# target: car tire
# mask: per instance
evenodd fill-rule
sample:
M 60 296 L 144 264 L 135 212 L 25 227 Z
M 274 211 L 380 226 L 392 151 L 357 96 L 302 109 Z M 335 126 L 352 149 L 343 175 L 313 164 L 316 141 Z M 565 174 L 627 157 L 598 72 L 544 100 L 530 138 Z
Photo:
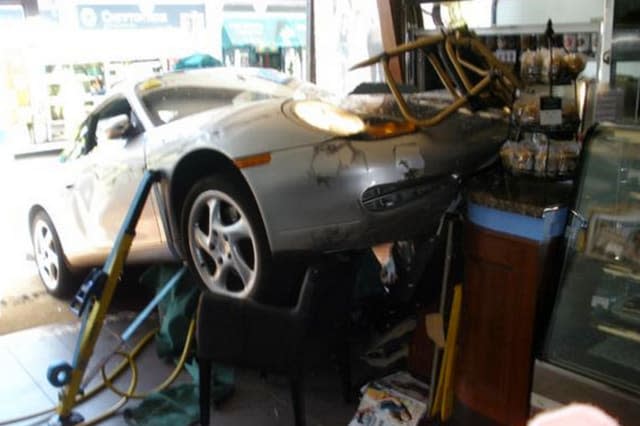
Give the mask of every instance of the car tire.
M 74 292 L 77 287 L 73 276 L 67 264 L 65 256 L 57 233 L 49 217 L 44 211 L 39 211 L 34 217 L 31 224 L 31 234 L 34 256 L 39 275 L 48 293 L 60 298 L 64 298 L 69 296 Z
M 216 175 L 199 180 L 189 191 L 181 214 L 183 250 L 193 274 L 204 289 L 216 293 L 238 298 L 255 297 L 262 293 L 271 265 L 271 255 L 263 224 L 256 203 L 244 185 L 236 179 L 220 175 Z

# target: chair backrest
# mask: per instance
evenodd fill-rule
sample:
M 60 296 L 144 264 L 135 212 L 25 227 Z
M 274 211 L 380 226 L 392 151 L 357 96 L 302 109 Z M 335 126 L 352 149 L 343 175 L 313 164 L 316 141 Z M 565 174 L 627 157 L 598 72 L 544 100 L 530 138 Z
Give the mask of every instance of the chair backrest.
M 199 303 L 196 335 L 198 356 L 222 362 L 236 363 L 238 365 L 265 367 L 280 370 L 296 367 L 290 363 L 298 356 L 299 348 L 303 343 L 313 312 L 315 296 L 323 278 L 322 267 L 317 264 L 306 269 L 296 305 L 292 307 L 281 307 L 262 303 L 250 298 L 242 299 L 211 293 L 203 293 Z M 286 345 L 277 344 L 285 341 Z

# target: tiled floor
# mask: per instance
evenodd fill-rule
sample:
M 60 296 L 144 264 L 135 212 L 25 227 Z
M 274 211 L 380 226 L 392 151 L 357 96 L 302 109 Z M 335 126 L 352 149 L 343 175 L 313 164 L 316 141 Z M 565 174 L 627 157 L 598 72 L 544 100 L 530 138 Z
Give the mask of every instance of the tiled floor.
M 46 369 L 53 361 L 70 361 L 78 332 L 77 322 L 37 327 L 0 337 L 0 368 L 3 373 L 0 385 L 0 426 L 7 420 L 54 407 L 57 402 L 57 389 L 51 386 L 46 379 Z M 288 383 L 284 377 L 270 375 L 264 380 L 256 371 L 236 370 L 235 375 L 236 386 L 234 395 L 217 409 L 212 411 L 212 425 L 293 425 Z M 306 374 L 305 395 L 307 425 L 339 425 L 348 423 L 356 408 L 354 404 L 345 404 L 342 400 L 338 375 L 328 362 L 316 362 Z M 169 374 L 172 367 L 157 358 L 152 343 L 142 353 L 138 360 L 140 379 L 139 391 L 151 389 Z M 85 418 L 92 419 L 120 399 L 110 392 L 105 391 L 76 408 Z M 117 340 L 114 334 L 103 331 L 89 368 L 115 345 Z M 116 333 L 122 332 L 134 315 L 125 313 L 109 318 L 108 327 Z M 51 414 L 39 418 L 12 424 L 24 426 L 45 424 Z M 134 342 L 155 325 L 152 318 L 146 322 L 134 338 Z M 126 425 L 124 418 L 120 415 L 100 423 L 106 425 Z M 128 378 L 126 374 L 116 382 L 124 388 L 128 385 Z M 179 382 L 191 381 L 190 377 L 184 371 L 179 378 Z M 136 406 L 139 401 L 130 401 L 127 406 Z M 97 377 L 88 387 L 99 381 Z

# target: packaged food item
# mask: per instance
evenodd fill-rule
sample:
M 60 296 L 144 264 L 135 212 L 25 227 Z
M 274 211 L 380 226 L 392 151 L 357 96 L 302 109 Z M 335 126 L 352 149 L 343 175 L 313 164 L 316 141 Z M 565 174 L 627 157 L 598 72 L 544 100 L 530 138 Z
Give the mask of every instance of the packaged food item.
M 583 54 L 579 53 L 570 53 L 562 56 L 561 66 L 567 74 L 572 78 L 576 78 L 584 69 L 586 65 L 586 58 Z
M 555 82 L 560 75 L 561 64 L 565 55 L 564 49 L 560 48 L 552 48 L 552 57 L 549 53 L 549 49 L 545 48 L 541 48 L 539 51 L 542 57 L 542 63 L 540 76 L 543 83 L 549 83 L 550 71 L 551 69 L 551 77 Z
M 583 53 L 573 52 L 570 53 L 561 48 L 552 48 L 553 57 L 550 57 L 548 49 L 543 48 L 538 51 L 542 58 L 542 63 L 540 73 L 540 81 L 544 83 L 549 83 L 549 68 L 551 68 L 552 77 L 554 82 L 563 82 L 567 80 L 574 79 L 583 71 L 586 65 L 586 57 Z
M 556 147 L 557 151 L 557 172 L 558 176 L 573 176 L 577 168 L 581 146 L 578 141 L 557 141 L 553 143 Z
M 501 161 L 505 168 L 511 170 L 515 153 L 515 148 L 517 143 L 509 140 L 507 140 L 502 146 L 500 152 Z
M 535 84 L 540 78 L 541 62 L 541 58 L 536 50 L 527 50 L 522 53 L 520 58 L 521 68 L 521 79 L 527 84 Z
M 550 148 L 548 138 L 542 133 L 534 133 L 525 135 L 531 140 L 530 145 L 532 149 L 532 153 L 534 157 L 534 164 L 533 171 L 536 176 L 546 176 L 555 173 L 555 169 L 550 171 L 549 152 Z
M 527 143 L 519 143 L 516 147 L 514 154 L 513 169 L 518 172 L 524 173 L 529 172 L 532 170 L 534 163 L 534 153 L 532 147 Z
M 531 99 L 527 100 L 519 100 L 514 103 L 514 111 L 519 123 L 528 124 L 533 124 L 539 122 L 539 100 L 535 99 Z
M 573 176 L 577 168 L 580 151 L 580 144 L 576 141 L 559 141 L 550 139 L 543 133 L 524 133 L 520 141 L 507 140 L 503 145 L 500 152 L 502 163 L 506 169 L 515 175 L 529 175 L 544 178 L 568 178 Z
M 535 159 L 534 154 L 534 150 L 529 141 L 524 140 L 519 142 L 509 141 L 505 142 L 501 150 L 501 158 L 504 166 L 509 170 L 515 174 L 527 174 L 531 172 L 533 168 Z

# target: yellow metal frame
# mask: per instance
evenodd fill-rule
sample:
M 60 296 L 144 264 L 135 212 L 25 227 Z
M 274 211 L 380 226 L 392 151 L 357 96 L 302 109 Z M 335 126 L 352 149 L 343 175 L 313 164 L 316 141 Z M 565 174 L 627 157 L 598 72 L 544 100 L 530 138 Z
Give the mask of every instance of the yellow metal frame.
M 401 45 L 354 65 L 351 69 L 355 69 L 381 63 L 384 71 L 386 81 L 395 99 L 404 118 L 417 126 L 428 127 L 436 125 L 463 106 L 472 98 L 488 90 L 503 101 L 505 105 L 510 108 L 522 84 L 508 67 L 497 59 L 490 50 L 474 35 L 466 30 L 457 30 L 450 32 L 424 37 L 408 43 Z M 417 49 L 424 49 L 428 60 L 444 86 L 453 97 L 453 102 L 430 117 L 420 118 L 412 114 L 393 77 L 389 63 L 391 58 Z M 462 82 L 463 87 L 457 89 L 453 80 L 447 73 L 443 60 L 436 55 L 433 49 L 439 45 L 443 47 L 449 61 L 453 67 L 458 79 Z M 473 63 L 462 56 L 462 50 L 470 51 L 485 64 L 479 65 Z M 477 83 L 473 84 L 469 73 L 475 74 L 481 78 Z
M 71 416 L 73 407 L 81 393 L 82 380 L 99 336 L 125 262 L 135 235 L 135 228 L 153 183 L 159 179 L 159 173 L 150 171 L 146 171 L 137 191 L 108 258 L 103 267 L 103 272 L 107 274 L 107 279 L 99 298 L 94 298 L 88 312 L 84 314 L 83 323 L 78 341 L 74 362 L 69 381 L 62 389 L 56 412 L 61 419 Z

